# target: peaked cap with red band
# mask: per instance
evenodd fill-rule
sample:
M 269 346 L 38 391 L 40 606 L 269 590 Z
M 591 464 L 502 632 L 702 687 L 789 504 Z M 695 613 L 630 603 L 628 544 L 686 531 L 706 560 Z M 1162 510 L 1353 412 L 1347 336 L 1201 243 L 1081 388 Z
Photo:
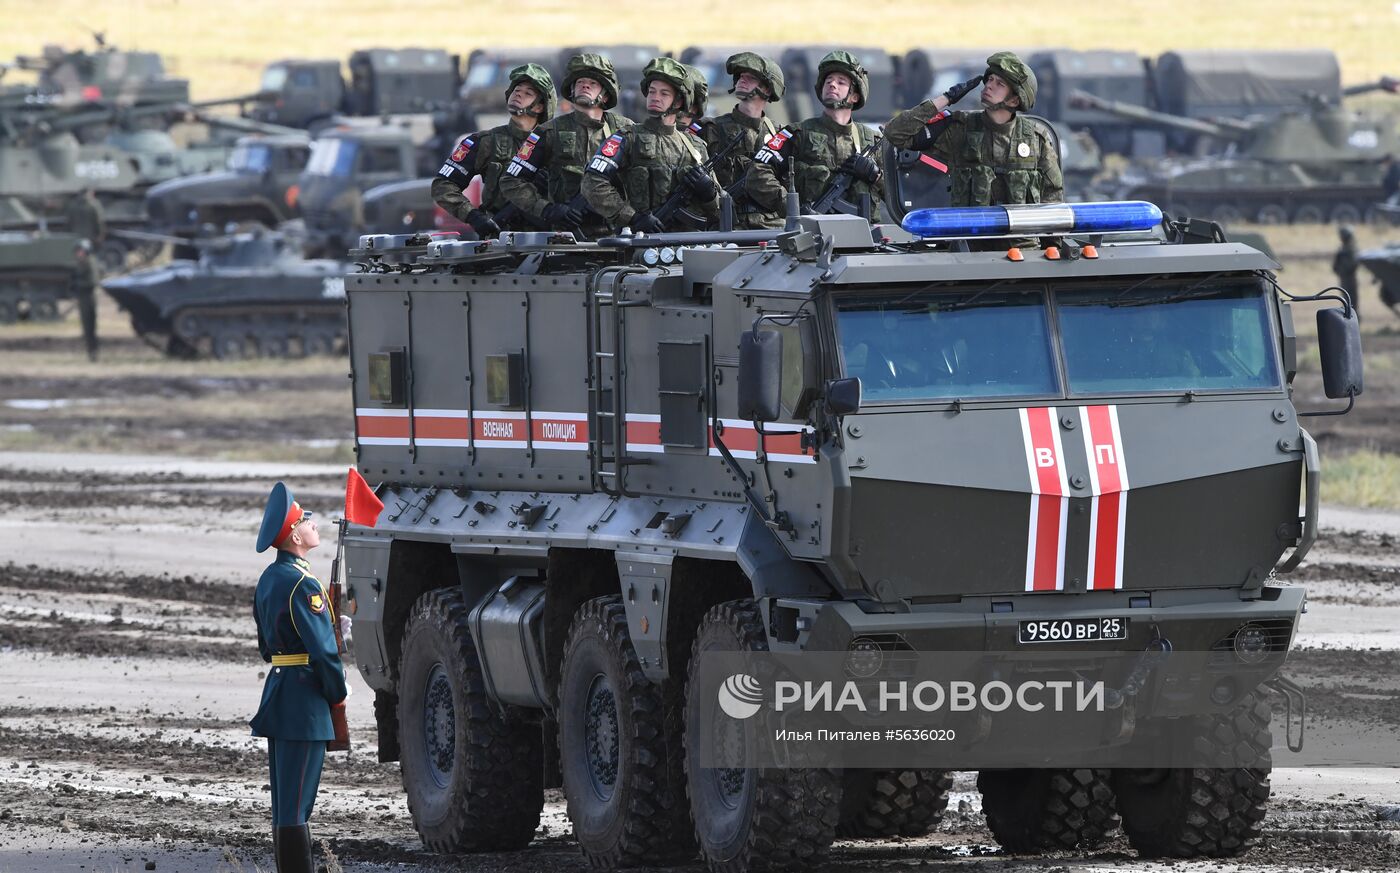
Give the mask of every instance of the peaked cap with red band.
M 295 524 L 312 516 L 311 512 L 302 509 L 283 482 L 278 482 L 274 486 L 269 496 L 257 539 L 256 550 L 261 552 L 286 540 Z

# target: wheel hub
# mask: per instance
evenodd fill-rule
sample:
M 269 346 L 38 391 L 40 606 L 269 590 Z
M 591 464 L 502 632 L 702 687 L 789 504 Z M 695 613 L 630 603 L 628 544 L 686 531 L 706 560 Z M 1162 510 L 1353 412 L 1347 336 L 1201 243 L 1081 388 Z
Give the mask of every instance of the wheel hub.
M 423 702 L 423 716 L 424 746 L 430 773 L 440 787 L 447 787 L 453 767 L 455 755 L 455 713 L 452 688 L 448 675 L 442 664 L 436 664 L 428 676 Z
M 584 739 L 589 777 L 595 792 L 601 800 L 609 800 L 615 789 L 619 766 L 619 731 L 616 698 L 605 676 L 599 674 L 592 680 L 584 704 Z
M 745 745 L 744 731 L 742 725 L 731 718 L 715 719 L 712 729 L 715 733 L 717 760 L 737 762 L 743 760 Z M 726 808 L 733 810 L 738 808 L 745 788 L 747 772 L 743 767 L 717 767 L 710 771 L 719 800 Z

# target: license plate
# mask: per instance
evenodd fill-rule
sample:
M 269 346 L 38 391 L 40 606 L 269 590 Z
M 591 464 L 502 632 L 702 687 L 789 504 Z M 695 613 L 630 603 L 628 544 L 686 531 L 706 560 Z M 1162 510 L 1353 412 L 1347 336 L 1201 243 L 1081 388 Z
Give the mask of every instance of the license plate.
M 1023 644 L 1110 641 L 1127 639 L 1128 620 L 1122 618 L 1103 617 L 1049 620 L 1030 620 L 1019 622 L 1019 642 Z

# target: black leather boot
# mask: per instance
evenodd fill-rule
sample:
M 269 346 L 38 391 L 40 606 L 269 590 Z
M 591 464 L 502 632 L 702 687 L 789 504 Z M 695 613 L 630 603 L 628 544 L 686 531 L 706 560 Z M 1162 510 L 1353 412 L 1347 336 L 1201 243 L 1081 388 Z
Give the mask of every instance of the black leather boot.
M 274 840 L 277 873 L 316 873 L 312 855 L 311 838 L 308 823 L 294 826 L 277 828 Z

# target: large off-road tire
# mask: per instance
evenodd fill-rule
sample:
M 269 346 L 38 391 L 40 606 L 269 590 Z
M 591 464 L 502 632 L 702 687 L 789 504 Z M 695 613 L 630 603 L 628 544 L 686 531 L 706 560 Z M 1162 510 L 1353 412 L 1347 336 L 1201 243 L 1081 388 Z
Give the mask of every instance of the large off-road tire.
M 712 695 L 701 692 L 696 681 L 687 682 L 685 720 L 687 788 L 699 846 L 710 869 L 716 873 L 745 873 L 749 871 L 808 869 L 821 865 L 833 841 L 840 816 L 840 771 L 822 768 L 709 768 L 700 766 L 702 732 L 715 730 L 719 720 L 730 718 L 720 712 Z M 693 678 L 703 652 L 767 651 L 767 642 L 759 609 L 751 599 L 726 602 L 713 607 L 702 620 L 693 647 L 691 672 Z
M 947 807 L 953 779 L 951 772 L 939 770 L 885 770 L 847 769 L 843 775 L 841 809 L 838 836 L 864 838 L 921 836 L 938 824 Z
M 535 724 L 507 721 L 489 701 L 482 670 L 467 626 L 468 610 L 458 589 L 439 589 L 424 594 L 413 606 L 404 632 L 398 698 L 400 766 L 410 814 L 426 848 L 439 853 L 515 850 L 528 845 L 537 829 L 543 803 L 541 730 Z
M 1083 768 L 1079 769 L 1014 769 L 981 771 L 978 777 L 978 787 L 982 795 L 983 809 L 990 831 L 1004 849 L 1014 853 L 1030 853 L 1048 850 L 1090 849 L 1103 844 L 1120 826 L 1108 770 Z
M 1249 848 L 1259 837 L 1270 791 L 1271 753 L 1270 708 L 1266 700 L 1251 696 L 1242 706 L 1225 716 L 1200 718 L 1194 751 L 1208 761 L 1213 756 L 1234 762 L 1258 762 L 1254 768 L 1182 768 L 1115 771 L 1113 783 L 1123 817 L 1123 827 L 1132 846 L 1144 857 L 1231 857 Z
M 671 864 L 692 859 L 696 850 L 685 796 L 680 729 L 681 697 L 675 683 L 654 684 L 644 676 L 629 636 L 625 609 L 618 594 L 586 601 L 576 613 L 565 644 L 559 689 L 560 769 L 574 835 L 592 866 L 607 868 Z

